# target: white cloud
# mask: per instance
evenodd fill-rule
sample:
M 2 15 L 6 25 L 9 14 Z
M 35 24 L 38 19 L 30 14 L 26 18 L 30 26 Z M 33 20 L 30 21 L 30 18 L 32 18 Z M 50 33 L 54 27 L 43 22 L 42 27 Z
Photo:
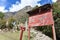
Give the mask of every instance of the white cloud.
M 33 7 L 37 5 L 37 1 L 41 1 L 39 0 L 21 0 L 21 4 L 22 6 L 25 5 L 23 6 L 31 5 Z
M 9 10 L 4 10 L 4 7 L 2 6 L 0 6 L 0 12 L 7 12 Z
M 9 12 L 12 12 L 17 11 L 21 9 L 20 3 L 17 2 L 17 4 L 13 4 L 12 7 L 9 8 Z
M 9 10 L 10 12 L 18 11 L 19 10 L 30 4 L 29 5 L 33 7 L 37 5 L 39 6 L 42 6 L 36 2 L 41 0 L 21 0 L 21 3 L 20 3 L 18 1 L 16 2 L 17 3 L 12 5 L 12 7 L 9 8 L 10 10 Z M 2 12 L 7 12 L 8 10 L 4 10 L 4 7 L 0 7 L 0 11 L 2 11 Z M 52 0 L 52 2 L 56 2 L 57 0 Z M 3 2 L 4 0 L 2 0 Z M 5 1 L 6 1 L 6 0 Z
M 19 4 L 18 5 L 14 4 L 12 6 L 9 11 L 12 12 L 17 11 L 23 8 L 24 8 L 24 7 L 29 5 L 33 7 L 37 5 L 41 6 L 39 5 L 41 4 L 37 4 L 37 1 L 41 1 L 39 0 L 21 0 L 21 3 L 17 2 L 15 2 Z
M 36 2 L 38 1 L 42 1 L 40 0 L 21 0 L 21 5 L 19 2 L 15 2 L 19 5 L 13 4 L 9 11 L 12 12 L 17 11 L 23 8 L 28 5 L 33 6 L 31 7 L 37 6 L 35 5 L 42 6 Z M 56 2 L 58 0 L 52 0 L 52 2 Z
M 52 0 L 52 2 L 56 2 L 58 0 Z

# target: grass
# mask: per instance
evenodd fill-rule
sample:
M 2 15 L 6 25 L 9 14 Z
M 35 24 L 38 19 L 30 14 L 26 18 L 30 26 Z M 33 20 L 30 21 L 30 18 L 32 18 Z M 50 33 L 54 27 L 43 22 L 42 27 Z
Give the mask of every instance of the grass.
M 0 40 L 19 40 L 20 36 L 20 32 L 2 32 L 4 33 L 0 32 Z M 23 40 L 28 40 L 28 33 L 25 31 L 23 35 Z M 32 40 L 32 37 L 31 38 Z
M 5 33 L 0 33 L 0 40 L 19 40 L 19 32 L 12 32 L 14 33 L 8 32 L 3 32 Z
M 25 31 L 23 35 L 23 40 L 28 40 L 28 33 Z

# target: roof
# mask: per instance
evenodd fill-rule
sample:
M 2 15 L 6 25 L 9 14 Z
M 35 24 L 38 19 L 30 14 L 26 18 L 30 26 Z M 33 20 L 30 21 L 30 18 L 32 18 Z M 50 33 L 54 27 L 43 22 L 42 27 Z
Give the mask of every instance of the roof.
M 36 13 L 46 12 L 50 10 L 51 8 L 52 10 L 52 5 L 51 4 L 48 4 L 41 6 L 35 9 L 33 9 L 27 12 L 29 15 L 38 14 Z

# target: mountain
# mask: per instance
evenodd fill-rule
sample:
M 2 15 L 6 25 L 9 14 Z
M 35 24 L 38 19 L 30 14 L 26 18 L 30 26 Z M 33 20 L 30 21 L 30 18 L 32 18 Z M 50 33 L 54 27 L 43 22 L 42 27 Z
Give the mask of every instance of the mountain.
M 24 8 L 17 12 L 24 12 L 22 11 L 26 12 L 32 10 L 32 7 L 30 6 L 25 6 Z
M 17 19 L 20 19 L 23 15 L 24 17 L 28 14 L 25 12 L 27 12 L 33 8 L 31 6 L 27 6 L 22 9 L 16 12 L 8 12 L 4 13 L 5 15 L 6 16 L 3 18 L 9 19 L 7 18 L 13 17 Z
M 17 12 L 14 16 L 14 18 L 19 19 L 22 17 L 28 17 L 28 15 L 29 14 L 25 13 L 29 11 L 33 9 L 32 8 L 31 6 L 27 6 Z
M 57 2 L 60 2 L 60 0 L 57 0 Z
M 4 13 L 5 17 L 3 17 L 7 19 L 15 15 L 17 12 L 8 12 Z

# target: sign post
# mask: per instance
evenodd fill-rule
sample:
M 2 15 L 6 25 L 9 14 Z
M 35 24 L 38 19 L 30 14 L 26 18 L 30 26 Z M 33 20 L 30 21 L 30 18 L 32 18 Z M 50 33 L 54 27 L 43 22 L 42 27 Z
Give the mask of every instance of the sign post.
M 30 27 L 28 27 L 28 40 L 30 40 Z
M 25 32 L 25 28 L 22 23 L 20 26 L 21 33 L 20 31 L 20 40 L 22 40 L 23 34 L 24 30 Z
M 40 7 L 34 10 L 27 12 L 30 16 L 29 17 L 28 26 L 29 24 L 28 29 L 28 40 L 30 40 L 30 28 L 36 26 L 43 26 L 48 25 L 52 25 L 53 38 L 53 40 L 56 40 L 55 28 L 54 27 L 54 22 L 52 14 L 52 6 L 50 4 L 46 4 L 46 5 Z
M 56 40 L 56 35 L 54 25 L 53 23 L 52 28 L 53 36 L 53 40 Z

